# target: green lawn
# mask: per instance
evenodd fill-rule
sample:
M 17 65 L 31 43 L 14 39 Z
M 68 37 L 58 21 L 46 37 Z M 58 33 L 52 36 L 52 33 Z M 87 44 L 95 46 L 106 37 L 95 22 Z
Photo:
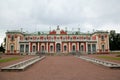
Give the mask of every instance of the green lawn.
M 98 56 L 96 57 L 108 60 L 120 60 L 120 57 L 116 57 L 106 56 Z
M 10 57 L 12 58 L 0 59 L 0 63 L 2 63 L 12 61 L 22 58 L 20 57 Z

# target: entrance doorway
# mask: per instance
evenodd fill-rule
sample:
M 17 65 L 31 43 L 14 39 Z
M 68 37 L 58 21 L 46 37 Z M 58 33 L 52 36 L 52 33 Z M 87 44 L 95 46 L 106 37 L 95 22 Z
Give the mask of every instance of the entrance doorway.
M 61 47 L 60 43 L 57 43 L 56 46 L 56 52 L 60 52 L 61 51 Z

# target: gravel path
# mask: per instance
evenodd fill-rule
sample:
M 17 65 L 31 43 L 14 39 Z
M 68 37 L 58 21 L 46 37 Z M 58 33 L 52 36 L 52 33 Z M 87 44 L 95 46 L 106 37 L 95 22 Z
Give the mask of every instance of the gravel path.
M 0 80 L 120 80 L 120 70 L 116 70 L 103 67 L 102 66 L 93 64 L 80 59 L 72 56 L 47 56 L 45 59 L 39 62 L 38 62 L 25 71 L 21 72 L 0 72 Z

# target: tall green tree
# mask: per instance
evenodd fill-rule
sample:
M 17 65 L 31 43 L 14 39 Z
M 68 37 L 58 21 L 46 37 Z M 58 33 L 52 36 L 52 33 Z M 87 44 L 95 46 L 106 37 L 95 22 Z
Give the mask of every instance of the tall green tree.
M 3 52 L 4 54 L 5 50 L 2 44 L 1 44 L 0 48 L 0 52 Z
M 112 31 L 110 31 L 109 41 L 110 43 L 110 50 L 120 50 L 120 34 L 116 33 L 113 29 Z

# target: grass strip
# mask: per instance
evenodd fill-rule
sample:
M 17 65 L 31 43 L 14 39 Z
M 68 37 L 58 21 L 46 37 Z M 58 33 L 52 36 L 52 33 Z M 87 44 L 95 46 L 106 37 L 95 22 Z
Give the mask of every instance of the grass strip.
M 0 59 L 0 63 L 2 63 L 12 61 L 20 59 L 22 57 L 10 57 L 12 58 Z
M 120 57 L 116 57 L 108 56 L 98 56 L 96 57 L 108 60 L 120 60 Z

